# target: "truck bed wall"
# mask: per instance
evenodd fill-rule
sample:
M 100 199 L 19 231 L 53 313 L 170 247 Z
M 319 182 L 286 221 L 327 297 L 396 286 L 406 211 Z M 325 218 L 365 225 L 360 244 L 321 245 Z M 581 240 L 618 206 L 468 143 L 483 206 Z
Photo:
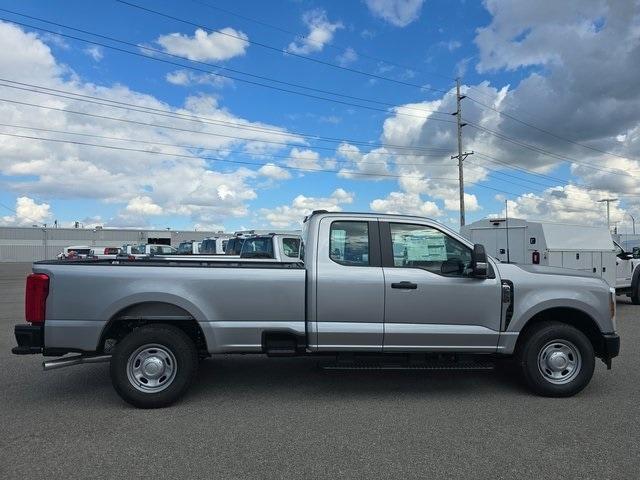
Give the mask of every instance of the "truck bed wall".
M 178 306 L 198 321 L 205 335 L 209 352 L 261 351 L 262 333 L 265 329 L 286 331 L 305 336 L 305 270 L 301 268 L 256 268 L 167 266 L 87 265 L 34 265 L 34 271 L 50 275 L 50 293 L 48 298 L 45 326 L 45 347 L 70 348 L 92 351 L 97 348 L 103 330 L 109 321 L 125 308 L 147 302 L 160 302 Z

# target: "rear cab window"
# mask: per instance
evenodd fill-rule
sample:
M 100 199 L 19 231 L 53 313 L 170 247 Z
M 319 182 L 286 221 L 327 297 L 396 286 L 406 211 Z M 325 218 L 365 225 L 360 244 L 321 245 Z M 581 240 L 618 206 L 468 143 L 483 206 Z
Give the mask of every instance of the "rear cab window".
M 343 265 L 354 266 L 370 266 L 369 223 L 365 221 L 335 221 L 331 223 L 330 231 L 329 252 L 330 259 L 335 262 Z
M 300 248 L 301 240 L 298 238 L 290 237 L 282 238 L 282 251 L 286 257 L 295 258 L 300 258 Z

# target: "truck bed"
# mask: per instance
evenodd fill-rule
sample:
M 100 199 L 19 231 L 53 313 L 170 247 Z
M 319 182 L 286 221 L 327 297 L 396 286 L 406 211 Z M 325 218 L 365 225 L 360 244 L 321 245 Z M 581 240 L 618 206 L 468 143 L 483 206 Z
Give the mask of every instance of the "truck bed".
M 110 320 L 123 316 L 139 318 L 150 315 L 168 319 L 175 317 L 192 318 L 198 322 L 207 340 L 209 352 L 261 351 L 263 330 L 282 330 L 301 336 L 305 335 L 305 292 L 306 272 L 302 263 L 218 261 L 193 261 L 151 260 L 115 262 L 111 260 L 76 260 L 72 261 L 42 261 L 34 264 L 33 272 L 50 275 L 50 293 L 47 300 L 47 318 L 45 324 L 45 345 L 49 348 L 78 348 L 89 351 L 97 350 L 104 329 Z

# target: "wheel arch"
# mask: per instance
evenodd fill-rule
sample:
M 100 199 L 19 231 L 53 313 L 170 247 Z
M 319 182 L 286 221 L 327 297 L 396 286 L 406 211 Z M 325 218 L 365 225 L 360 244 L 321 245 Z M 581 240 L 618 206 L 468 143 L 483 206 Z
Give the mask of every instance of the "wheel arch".
M 184 308 L 171 302 L 155 301 L 144 301 L 135 303 L 122 308 L 112 315 L 103 329 L 99 340 L 98 351 L 105 352 L 127 334 L 143 325 L 156 324 L 173 325 L 185 332 L 194 342 L 201 353 L 208 353 L 205 335 L 195 315 Z M 116 342 L 112 344 L 107 344 L 108 339 Z
M 572 326 L 585 334 L 593 346 L 596 356 L 602 356 L 604 349 L 604 345 L 602 333 L 595 319 L 589 314 L 583 310 L 573 307 L 551 307 L 538 312 L 529 319 L 519 333 L 515 348 L 517 353 L 530 332 L 542 323 L 550 321 L 566 324 Z

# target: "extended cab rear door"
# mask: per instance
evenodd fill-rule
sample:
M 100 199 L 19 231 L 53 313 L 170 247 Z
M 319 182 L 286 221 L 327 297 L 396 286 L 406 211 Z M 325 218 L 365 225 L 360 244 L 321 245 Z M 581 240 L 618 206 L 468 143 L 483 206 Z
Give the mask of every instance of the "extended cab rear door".
M 378 223 L 376 218 L 340 215 L 340 217 L 325 217 L 320 220 L 318 236 L 318 254 L 316 258 L 316 313 L 317 349 L 327 351 L 353 350 L 372 351 L 381 351 L 383 338 L 384 298 L 385 285 L 381 263 Z
M 475 278 L 468 275 L 471 258 L 471 248 L 460 240 L 436 226 L 417 219 L 404 221 L 380 221 L 381 248 L 385 282 L 385 298 L 384 351 L 448 351 L 492 352 L 496 350 L 501 321 L 501 288 L 499 278 Z

